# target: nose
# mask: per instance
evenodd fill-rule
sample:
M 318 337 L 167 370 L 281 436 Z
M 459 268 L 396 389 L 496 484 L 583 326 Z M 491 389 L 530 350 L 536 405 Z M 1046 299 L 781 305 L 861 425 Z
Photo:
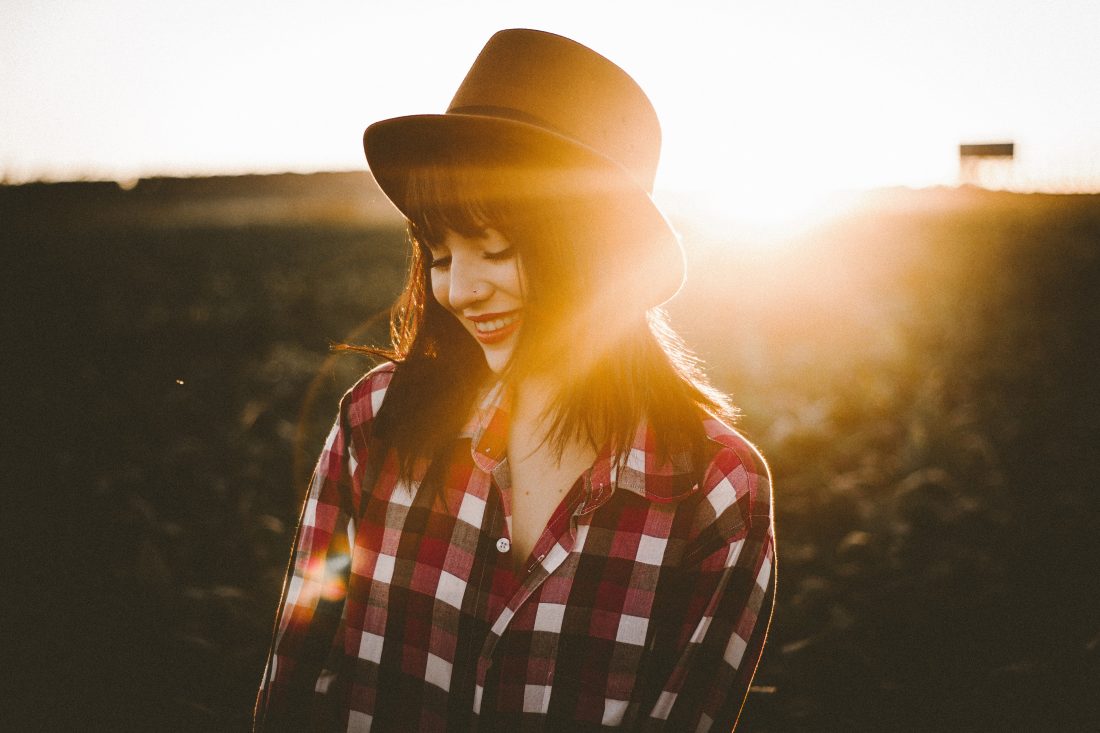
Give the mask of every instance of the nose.
M 449 275 L 449 286 L 448 297 L 452 309 L 459 311 L 486 299 L 491 295 L 491 287 L 478 262 L 464 257 L 453 257 Z

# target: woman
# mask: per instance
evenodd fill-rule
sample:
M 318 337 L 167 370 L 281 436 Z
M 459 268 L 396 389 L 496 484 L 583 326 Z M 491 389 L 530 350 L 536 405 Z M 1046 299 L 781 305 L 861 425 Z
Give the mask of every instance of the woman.
M 388 359 L 346 394 L 309 489 L 257 709 L 257 726 L 267 729 L 411 730 L 728 730 L 735 724 L 761 651 L 772 604 L 774 551 L 768 474 L 764 462 L 747 442 L 718 419 L 732 413 L 724 398 L 706 384 L 656 308 L 676 292 L 684 275 L 678 239 L 649 197 L 659 150 L 659 128 L 651 104 L 633 80 L 603 56 L 559 36 L 524 29 L 497 33 L 484 48 L 445 114 L 396 118 L 373 124 L 364 135 L 367 162 L 381 187 L 408 220 L 412 252 L 408 282 L 393 312 L 393 346 Z

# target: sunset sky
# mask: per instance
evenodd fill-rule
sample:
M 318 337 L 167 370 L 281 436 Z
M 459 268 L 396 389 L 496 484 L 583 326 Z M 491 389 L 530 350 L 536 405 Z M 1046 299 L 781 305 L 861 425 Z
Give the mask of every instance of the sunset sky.
M 393 115 L 442 111 L 486 38 L 502 27 L 533 27 L 567 35 L 602 52 L 632 74 L 652 98 L 664 126 L 664 154 L 657 187 L 668 190 L 719 190 L 734 193 L 766 188 L 811 191 L 955 182 L 959 142 L 1011 140 L 1017 142 L 1017 186 L 1100 190 L 1100 4 L 1094 0 L 1011 1 L 999 0 L 821 0 L 732 2 L 541 2 L 345 1 L 201 0 L 177 4 L 131 0 L 0 0 L 0 177 L 10 182 L 39 179 L 110 178 L 125 180 L 141 176 L 362 169 L 361 132 L 369 122 Z

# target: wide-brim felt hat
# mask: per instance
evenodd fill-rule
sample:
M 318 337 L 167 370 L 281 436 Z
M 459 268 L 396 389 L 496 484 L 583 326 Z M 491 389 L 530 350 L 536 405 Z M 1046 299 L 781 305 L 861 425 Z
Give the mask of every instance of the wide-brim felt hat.
M 388 119 L 369 125 L 364 134 L 364 146 L 369 167 L 382 191 L 406 217 L 410 216 L 408 181 L 411 171 L 453 163 L 457 159 L 476 161 L 481 154 L 498 161 L 502 151 L 525 166 L 571 188 L 573 194 L 598 196 L 601 221 L 592 223 L 611 241 L 601 243 L 611 268 L 636 281 L 631 288 L 642 290 L 648 306 L 660 305 L 676 293 L 684 280 L 684 255 L 676 232 L 651 197 L 660 150 L 660 128 L 654 108 L 638 84 L 624 70 L 591 49 L 559 35 L 528 29 L 509 29 L 494 34 L 478 56 L 444 114 L 419 114 Z

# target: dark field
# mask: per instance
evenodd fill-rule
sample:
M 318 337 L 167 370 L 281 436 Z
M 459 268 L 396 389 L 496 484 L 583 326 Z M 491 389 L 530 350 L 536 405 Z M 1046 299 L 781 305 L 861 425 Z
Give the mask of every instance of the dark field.
M 771 635 L 739 731 L 1100 731 L 1100 346 L 1100 196 L 1047 196 L 940 190 L 875 194 L 861 208 L 778 248 L 760 248 L 735 232 L 717 239 L 694 221 L 680 220 L 691 267 L 689 286 L 670 305 L 671 318 L 744 412 L 740 426 L 768 457 L 775 475 L 779 556 L 778 595 Z M 0 225 L 4 258 L 4 454 L 8 560 L 18 571 L 8 593 L 4 659 L 16 688 L 3 691 L 3 730 L 245 730 L 264 659 L 301 493 L 340 395 L 370 364 L 327 354 L 330 342 L 379 340 L 404 267 L 403 234 L 363 174 L 143 181 L 131 192 L 106 183 L 0 187 Z

